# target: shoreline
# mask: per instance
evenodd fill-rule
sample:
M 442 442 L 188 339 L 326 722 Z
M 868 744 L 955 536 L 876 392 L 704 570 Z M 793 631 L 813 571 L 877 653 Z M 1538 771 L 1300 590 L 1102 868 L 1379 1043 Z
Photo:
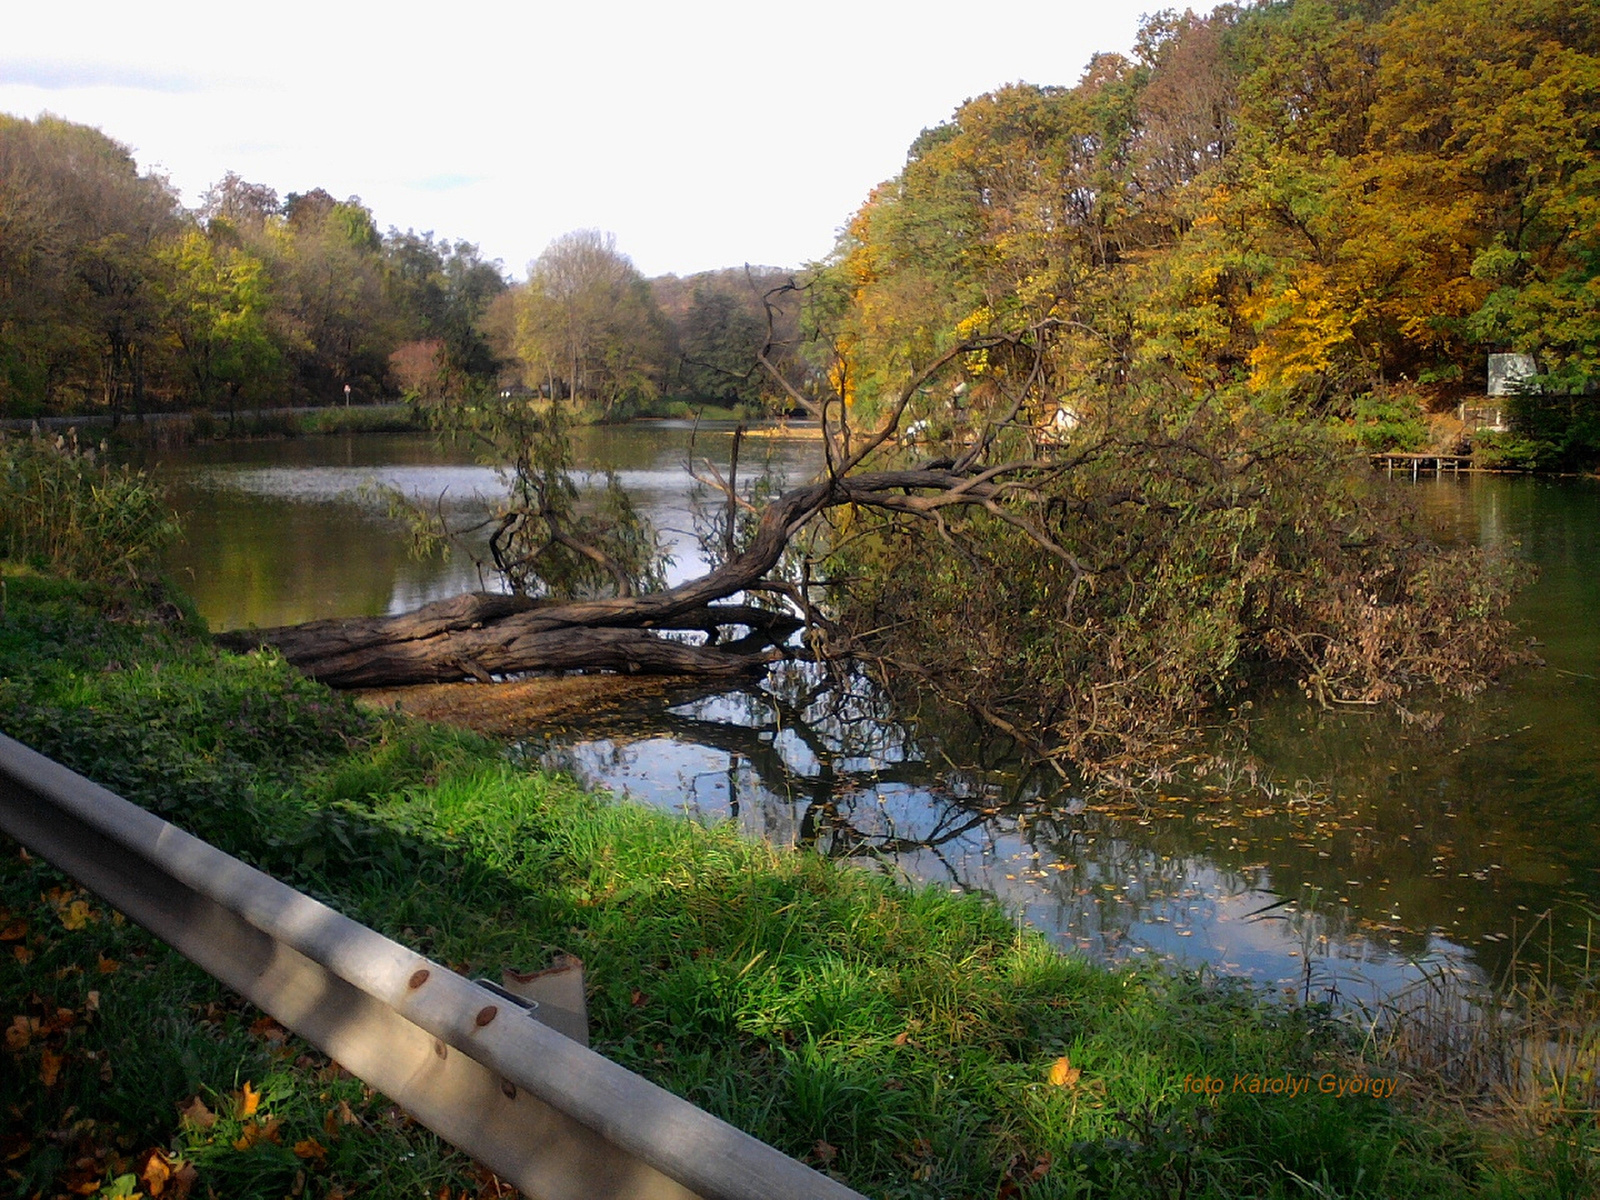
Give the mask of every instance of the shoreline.
M 1525 1195 L 1541 1180 L 1591 1161 L 1595 1131 L 1555 1123 L 1513 1128 L 1502 1114 L 1470 1120 L 1426 1074 L 1396 1069 L 1321 1005 L 1289 1006 L 1233 981 L 1161 968 L 1107 967 L 1058 952 L 985 899 L 907 885 L 810 854 L 777 851 L 736 832 L 584 792 L 560 775 L 518 769 L 495 744 L 393 713 L 393 696 L 368 695 L 373 711 L 298 676 L 273 656 L 216 654 L 188 621 L 110 591 L 19 573 L 0 630 L 0 723 L 10 734 L 424 954 L 473 972 L 536 968 L 557 950 L 585 959 L 595 1048 L 753 1134 L 873 1195 L 995 1195 L 1022 1163 L 1047 1193 L 1141 1197 L 1169 1186 L 1173 1143 L 1206 1195 L 1276 1195 L 1284 1169 L 1346 1189 L 1453 1198 L 1483 1185 Z M 89 1119 L 90 1163 L 110 1180 L 162 1160 L 225 1195 L 282 1196 L 299 1171 L 321 1195 L 367 1178 L 378 1195 L 467 1187 L 473 1166 L 384 1115 L 384 1102 L 36 860 L 7 849 L 0 864 L 0 925 L 22 968 L 0 978 L 0 1004 L 23 1021 L 0 1055 L 0 1082 L 27 1112 L 15 1169 L 49 1174 L 54 1132 Z M 569 706 L 598 704 L 615 685 L 563 679 L 530 682 Z M 447 707 L 488 689 L 468 683 L 432 696 Z M 173 1014 L 152 1037 L 149 1013 Z

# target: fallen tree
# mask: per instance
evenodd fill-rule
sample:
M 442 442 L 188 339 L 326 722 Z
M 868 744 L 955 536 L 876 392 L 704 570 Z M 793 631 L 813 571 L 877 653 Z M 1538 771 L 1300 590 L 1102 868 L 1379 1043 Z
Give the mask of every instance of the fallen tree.
M 1414 519 L 1318 427 L 1162 388 L 1122 394 L 1062 422 L 1048 375 L 1049 326 L 958 342 L 876 405 L 808 396 L 785 382 L 791 401 L 822 424 L 818 476 L 763 500 L 734 475 L 704 470 L 725 501 L 708 571 L 674 587 L 661 586 L 652 546 L 613 479 L 599 510 L 580 505 L 556 407 L 462 405 L 443 415 L 448 427 L 473 431 L 508 468 L 508 502 L 487 518 L 493 564 L 519 595 L 466 595 L 398 617 L 339 619 L 224 636 L 232 648 L 271 644 L 309 675 L 346 688 L 489 679 L 527 672 L 593 670 L 730 678 L 757 675 L 782 656 L 856 660 L 908 703 L 927 693 L 958 704 L 1034 753 L 1117 769 L 1151 756 L 1168 758 L 1206 708 L 1271 675 L 1293 675 L 1322 704 L 1384 704 L 1420 681 L 1472 692 L 1512 658 L 1503 610 L 1511 590 L 1510 569 L 1471 552 L 1444 553 L 1419 534 Z M 780 644 L 803 622 L 803 646 Z
M 323 619 L 299 625 L 222 634 L 218 644 L 237 650 L 270 644 L 301 670 L 336 687 L 376 687 L 468 680 L 537 671 L 601 670 L 724 677 L 758 674 L 781 656 L 772 644 L 802 624 L 801 616 L 728 599 L 746 593 L 787 596 L 814 627 L 826 624 L 805 588 L 771 578 L 794 538 L 826 510 L 846 506 L 928 515 L 953 507 L 980 506 L 1002 515 L 1046 473 L 1065 466 L 1033 457 L 989 465 L 983 461 L 1003 428 L 1016 421 L 1025 397 L 963 454 L 887 470 L 863 470 L 866 460 L 891 442 L 913 397 L 961 356 L 1010 345 L 1038 358 L 1039 348 L 1018 337 L 995 337 L 962 342 L 910 379 L 875 429 L 864 435 L 843 419 L 842 407 L 793 392 L 793 398 L 825 426 L 823 477 L 784 492 L 757 511 L 738 495 L 738 479 L 715 477 L 729 504 L 725 559 L 701 577 L 669 588 L 639 589 L 653 569 L 626 498 L 613 492 L 598 530 L 586 530 L 570 475 L 571 454 L 559 427 L 559 410 L 536 413 L 528 406 L 458 406 L 441 414 L 447 428 L 474 433 L 490 448 L 497 466 L 509 455 L 511 502 L 490 517 L 493 566 L 519 591 L 463 595 L 400 616 Z M 709 643 L 696 645 L 660 636 L 661 632 L 704 631 Z M 741 549 L 734 540 L 740 506 L 753 516 Z M 572 596 L 571 591 L 607 585 L 616 595 Z M 723 643 L 724 631 L 739 626 L 749 631 L 738 640 Z M 523 594 L 531 586 L 569 594 L 561 597 Z M 1037 529 L 1039 544 L 1061 552 Z M 1029 519 L 1018 514 L 1007 519 L 1030 528 Z M 425 535 L 443 542 L 449 530 Z

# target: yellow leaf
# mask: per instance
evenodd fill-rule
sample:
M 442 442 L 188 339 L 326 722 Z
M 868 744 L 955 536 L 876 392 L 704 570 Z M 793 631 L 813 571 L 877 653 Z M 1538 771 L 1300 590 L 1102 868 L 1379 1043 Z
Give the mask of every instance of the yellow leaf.
M 139 1178 L 147 1187 L 152 1197 L 160 1197 L 165 1189 L 166 1185 L 172 1174 L 171 1166 L 159 1151 L 152 1151 Z
M 1081 1070 L 1072 1066 L 1067 1056 L 1062 1056 L 1053 1063 L 1049 1072 L 1049 1082 L 1054 1086 L 1068 1087 L 1074 1086 L 1080 1077 Z
M 261 1095 L 252 1088 L 250 1081 L 245 1081 L 241 1092 L 236 1098 L 236 1117 L 243 1119 L 252 1116 L 258 1109 Z
M 76 931 L 81 929 L 88 923 L 90 912 L 90 904 L 82 899 L 73 901 L 58 913 L 63 925 L 68 931 Z

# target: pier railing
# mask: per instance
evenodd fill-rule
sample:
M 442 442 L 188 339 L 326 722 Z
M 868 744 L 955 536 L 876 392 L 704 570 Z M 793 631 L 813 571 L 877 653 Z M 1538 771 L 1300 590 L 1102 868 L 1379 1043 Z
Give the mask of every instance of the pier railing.
M 1373 465 L 1391 475 L 1397 470 L 1408 471 L 1414 479 L 1422 472 L 1441 474 L 1448 472 L 1459 474 L 1463 469 L 1471 470 L 1471 455 L 1427 453 L 1399 453 L 1383 452 L 1371 454 L 1370 459 Z

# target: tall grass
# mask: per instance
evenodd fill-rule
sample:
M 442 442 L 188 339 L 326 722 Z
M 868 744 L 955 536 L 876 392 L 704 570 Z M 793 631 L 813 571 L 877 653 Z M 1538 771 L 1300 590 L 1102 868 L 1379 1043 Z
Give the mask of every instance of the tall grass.
M 142 471 L 108 465 L 93 448 L 81 447 L 73 430 L 62 436 L 0 436 L 0 558 L 27 563 L 84 579 L 105 581 L 134 578 L 179 532 L 176 516 L 161 491 Z
M 1366 1011 L 1365 1057 L 1402 1076 L 1423 1081 L 1432 1100 L 1472 1112 L 1481 1124 L 1500 1127 L 1509 1134 L 1501 1151 L 1541 1185 L 1520 1194 L 1600 1195 L 1600 988 L 1600 960 L 1596 960 L 1593 914 L 1582 946 L 1583 968 L 1575 980 L 1555 984 L 1556 923 L 1553 909 L 1536 915 L 1528 928 L 1513 937 L 1513 952 L 1501 979 L 1490 988 L 1446 968 L 1429 971 L 1411 988 Z
M 1592 919 L 1584 947 L 1584 966 L 1576 982 L 1552 983 L 1556 933 L 1553 910 L 1547 910 L 1517 937 L 1503 979 L 1488 989 L 1444 968 L 1430 971 L 1417 983 L 1367 1013 L 1369 1046 L 1375 1058 L 1407 1073 L 1428 1079 L 1460 1101 L 1543 1125 L 1579 1118 L 1593 1124 L 1600 1115 L 1600 995 Z

